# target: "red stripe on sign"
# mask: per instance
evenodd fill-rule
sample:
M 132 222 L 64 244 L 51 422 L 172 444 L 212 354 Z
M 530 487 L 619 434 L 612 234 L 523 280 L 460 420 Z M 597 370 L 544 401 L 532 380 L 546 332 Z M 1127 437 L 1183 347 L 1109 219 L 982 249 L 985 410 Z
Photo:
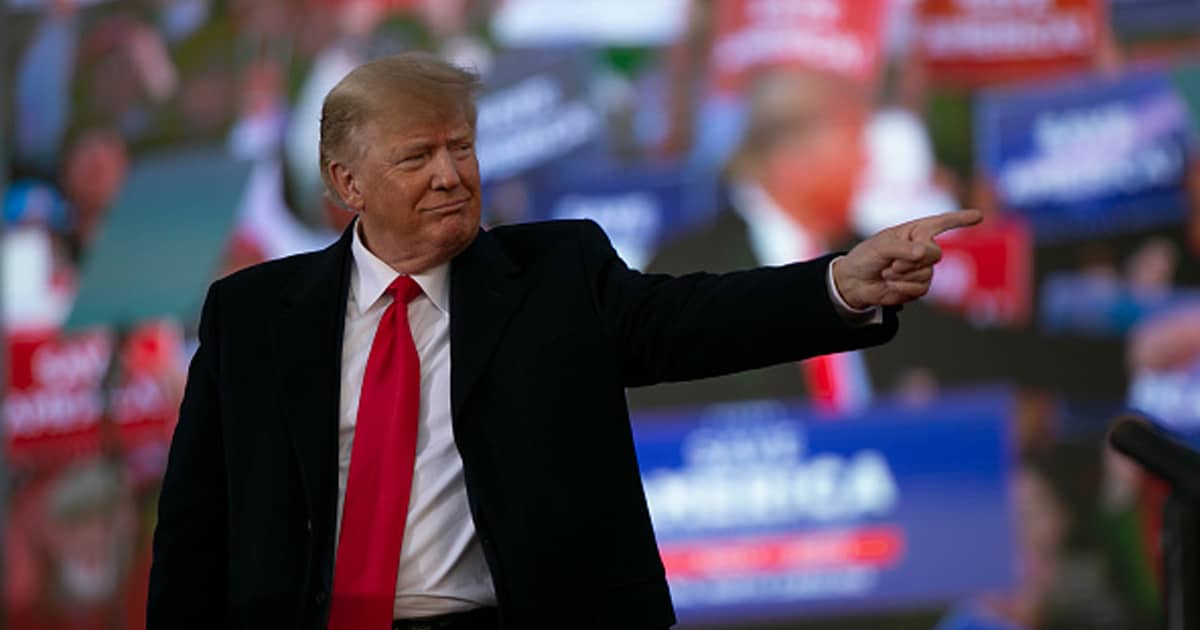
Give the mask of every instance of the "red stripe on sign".
M 896 564 L 904 554 L 905 537 L 900 527 L 880 527 L 800 533 L 766 538 L 711 540 L 703 540 L 662 544 L 659 549 L 668 576 L 676 578 L 719 577 L 740 574 L 773 573 L 807 569 L 852 566 L 870 566 L 882 568 Z

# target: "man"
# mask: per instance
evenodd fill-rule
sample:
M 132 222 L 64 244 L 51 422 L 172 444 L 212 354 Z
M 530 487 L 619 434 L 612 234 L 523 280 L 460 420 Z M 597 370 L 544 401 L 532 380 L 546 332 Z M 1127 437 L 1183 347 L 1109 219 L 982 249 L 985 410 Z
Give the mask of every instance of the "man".
M 939 252 L 931 238 L 943 230 L 979 222 L 974 212 L 909 224 L 868 240 L 843 257 L 727 275 L 650 276 L 627 269 L 596 225 L 583 220 L 479 230 L 480 179 L 473 147 L 475 77 L 429 56 L 409 54 L 373 61 L 352 72 L 327 95 L 322 116 L 321 169 L 332 194 L 358 217 L 337 243 L 326 250 L 259 265 L 213 284 L 201 315 L 200 336 L 164 481 L 151 582 L 148 628 L 354 628 L 527 629 L 532 628 L 663 629 L 675 621 L 639 477 L 625 402 L 625 387 L 706 377 L 886 342 L 897 330 L 895 306 L 925 293 Z

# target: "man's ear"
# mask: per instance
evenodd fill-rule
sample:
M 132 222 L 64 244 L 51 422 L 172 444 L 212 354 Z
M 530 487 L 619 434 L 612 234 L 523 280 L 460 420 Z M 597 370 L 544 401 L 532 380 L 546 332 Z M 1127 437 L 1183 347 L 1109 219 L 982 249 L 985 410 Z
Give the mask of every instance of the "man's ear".
M 353 173 L 347 165 L 338 161 L 331 161 L 328 166 L 328 175 L 334 189 L 346 207 L 354 211 L 361 211 L 365 204 L 358 182 Z

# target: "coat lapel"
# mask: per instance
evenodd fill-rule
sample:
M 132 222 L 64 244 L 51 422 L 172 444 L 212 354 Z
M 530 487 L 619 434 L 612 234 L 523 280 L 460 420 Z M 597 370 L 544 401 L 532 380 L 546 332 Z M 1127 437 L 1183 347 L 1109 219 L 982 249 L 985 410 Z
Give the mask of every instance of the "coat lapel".
M 337 437 L 342 342 L 351 257 L 350 251 L 353 223 L 336 243 L 315 255 L 311 272 L 298 274 L 290 285 L 285 287 L 276 316 L 272 342 L 278 390 L 285 423 L 297 456 L 310 515 L 314 519 L 328 519 L 331 527 L 336 505 Z
M 452 416 L 456 425 L 460 422 L 460 411 L 485 368 L 501 335 L 522 299 L 524 291 L 519 279 L 519 269 L 503 251 L 492 235 L 482 230 L 469 248 L 453 260 L 451 267 L 451 312 L 450 329 L 451 351 L 451 402 Z
M 310 514 L 332 537 L 337 497 L 337 470 L 338 408 L 340 401 L 341 352 L 351 261 L 352 225 L 335 244 L 315 255 L 312 272 L 299 275 L 284 289 L 276 317 L 272 342 L 276 382 L 287 429 L 298 460 Z M 453 416 L 457 424 L 462 407 L 484 370 L 506 326 L 521 301 L 524 291 L 519 279 L 519 268 L 508 258 L 490 234 L 481 230 L 474 242 L 451 263 L 451 400 Z

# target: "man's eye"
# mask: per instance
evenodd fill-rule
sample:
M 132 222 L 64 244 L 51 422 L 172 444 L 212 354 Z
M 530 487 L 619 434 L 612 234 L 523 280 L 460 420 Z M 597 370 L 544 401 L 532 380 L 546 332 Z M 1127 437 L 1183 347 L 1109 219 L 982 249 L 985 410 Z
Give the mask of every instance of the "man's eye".
M 457 146 L 456 149 L 459 153 L 470 153 L 473 149 L 473 144 L 469 143 L 462 143 Z

